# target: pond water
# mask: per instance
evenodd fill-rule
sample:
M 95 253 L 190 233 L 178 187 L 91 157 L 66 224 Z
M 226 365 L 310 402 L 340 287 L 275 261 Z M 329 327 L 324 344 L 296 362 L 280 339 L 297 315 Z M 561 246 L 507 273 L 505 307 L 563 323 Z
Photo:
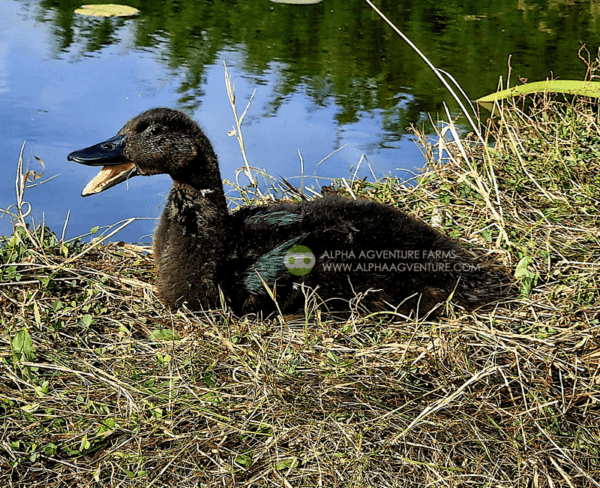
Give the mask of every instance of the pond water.
M 459 111 L 434 75 L 419 58 L 362 0 L 326 0 L 314 6 L 281 5 L 264 0 L 163 0 L 122 2 L 140 9 L 139 16 L 125 19 L 94 19 L 73 13 L 80 4 L 69 1 L 0 0 L 0 169 L 0 209 L 14 203 L 14 177 L 20 146 L 27 140 L 24 156 L 34 171 L 40 168 L 33 155 L 45 162 L 45 177 L 59 174 L 58 178 L 27 191 L 25 198 L 32 206 L 32 216 L 60 232 L 70 209 L 67 238 L 83 234 L 93 227 L 109 225 L 131 217 L 141 218 L 111 239 L 148 243 L 170 186 L 169 177 L 138 178 L 98 195 L 82 199 L 80 192 L 97 170 L 66 162 L 67 153 L 110 138 L 130 118 L 156 105 L 182 109 L 197 120 L 210 138 L 219 157 L 223 178 L 231 180 L 243 162 L 236 139 L 227 136 L 234 122 L 225 87 L 223 59 L 229 66 L 241 112 L 255 89 L 257 93 L 242 127 L 250 164 L 299 185 L 300 163 L 298 151 L 302 154 L 305 174 L 323 177 L 350 177 L 364 153 L 378 177 L 391 174 L 406 178 L 425 161 L 406 128 L 442 116 L 444 100 L 456 115 Z M 594 2 L 477 0 L 469 1 L 381 0 L 377 4 L 435 65 L 451 73 L 472 100 L 496 90 L 499 75 L 506 76 L 508 57 L 512 55 L 512 82 L 542 80 L 551 75 L 565 79 L 582 79 L 586 69 L 576 54 L 583 41 L 594 57 L 600 38 L 600 6 Z M 0 234 L 10 233 L 10 220 L 0 219 Z M 372 178 L 365 164 L 357 175 Z M 318 161 L 345 145 L 317 168 Z

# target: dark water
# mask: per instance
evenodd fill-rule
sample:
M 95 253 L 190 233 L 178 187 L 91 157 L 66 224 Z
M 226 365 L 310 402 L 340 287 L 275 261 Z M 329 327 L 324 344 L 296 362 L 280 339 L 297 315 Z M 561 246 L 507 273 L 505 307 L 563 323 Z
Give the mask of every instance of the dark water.
M 136 178 L 129 183 L 92 197 L 80 198 L 80 192 L 96 170 L 66 162 L 67 153 L 113 136 L 126 120 L 151 107 L 166 106 L 183 109 L 201 124 L 219 155 L 223 177 L 231 180 L 243 162 L 236 139 L 227 136 L 234 122 L 226 93 L 222 59 L 229 65 L 241 113 L 254 88 L 257 92 L 243 127 L 250 164 L 287 178 L 300 174 L 299 150 L 303 156 L 306 175 L 313 175 L 316 163 L 343 145 L 348 144 L 315 170 L 319 177 L 349 177 L 364 153 L 378 176 L 390 173 L 404 177 L 424 160 L 405 127 L 427 122 L 427 113 L 442 117 L 444 100 L 456 115 L 458 110 L 435 76 L 420 59 L 362 0 L 326 0 L 315 6 L 278 5 L 265 0 L 201 0 L 124 2 L 141 10 L 140 16 L 127 19 L 93 19 L 72 13 L 81 4 L 65 1 L 0 1 L 0 209 L 14 203 L 14 176 L 20 145 L 27 140 L 25 155 L 37 171 L 34 155 L 46 162 L 46 176 L 61 174 L 54 181 L 28 191 L 26 198 L 33 206 L 32 216 L 44 219 L 55 230 L 61 229 L 68 210 L 72 212 L 66 236 L 80 235 L 97 225 L 107 225 L 133 216 L 149 219 L 134 223 L 113 238 L 133 242 L 148 241 L 171 183 L 168 177 Z M 582 79 L 586 68 L 576 55 L 582 41 L 595 56 L 600 41 L 599 6 L 596 2 L 558 1 L 387 1 L 376 2 L 435 65 L 451 73 L 472 100 L 495 90 L 500 75 L 506 76 L 508 56 L 512 55 L 512 79 L 540 80 L 552 75 L 565 79 Z M 8 217 L 0 220 L 0 234 L 11 231 Z M 366 166 L 357 173 L 361 177 L 371 175 Z

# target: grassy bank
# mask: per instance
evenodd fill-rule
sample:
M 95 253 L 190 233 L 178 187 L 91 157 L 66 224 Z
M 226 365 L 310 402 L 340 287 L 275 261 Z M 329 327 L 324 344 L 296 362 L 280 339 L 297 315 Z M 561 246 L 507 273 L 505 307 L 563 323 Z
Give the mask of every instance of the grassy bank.
M 372 184 L 358 180 L 338 191 L 391 204 L 443 230 L 481 258 L 508 270 L 516 283 L 505 298 L 469 314 L 449 302 L 440 317 L 415 319 L 390 312 L 334 320 L 309 303 L 306 317 L 240 318 L 223 309 L 196 314 L 166 310 L 154 296 L 152 258 L 144 249 L 123 244 L 99 245 L 63 241 L 48 229 L 22 227 L 2 241 L 0 287 L 0 411 L 3 417 L 0 439 L 1 486 L 283 486 L 287 487 L 438 486 L 600 486 L 600 164 L 600 132 L 597 106 L 582 100 L 571 103 L 540 99 L 525 111 L 513 106 L 488 123 L 483 142 L 472 135 L 434 147 L 417 132 L 430 166 L 413 187 L 388 178 Z

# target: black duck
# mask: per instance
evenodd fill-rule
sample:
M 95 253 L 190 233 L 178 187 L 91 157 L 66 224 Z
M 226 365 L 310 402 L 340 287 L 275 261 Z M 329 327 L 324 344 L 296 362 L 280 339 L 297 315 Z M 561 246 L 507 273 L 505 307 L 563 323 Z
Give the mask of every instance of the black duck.
M 83 196 L 101 192 L 135 175 L 170 174 L 173 185 L 154 237 L 154 255 L 159 296 L 167 305 L 176 306 L 186 303 L 191 309 L 214 308 L 220 305 L 219 288 L 223 292 L 230 307 L 238 313 L 275 311 L 274 303 L 264 286 L 270 287 L 282 312 L 302 311 L 309 286 L 326 302 L 330 310 L 348 310 L 347 300 L 361 295 L 361 304 L 369 310 L 394 307 L 403 312 L 417 311 L 421 315 L 454 293 L 455 301 L 468 307 L 480 302 L 488 278 L 457 243 L 425 224 L 391 207 L 365 200 L 354 201 L 333 196 L 300 203 L 247 207 L 232 213 L 228 212 L 217 158 L 210 142 L 195 122 L 183 113 L 167 108 L 156 108 L 145 112 L 126 123 L 116 136 L 104 142 L 69 154 L 68 160 L 87 165 L 103 167 L 99 174 L 84 188 Z

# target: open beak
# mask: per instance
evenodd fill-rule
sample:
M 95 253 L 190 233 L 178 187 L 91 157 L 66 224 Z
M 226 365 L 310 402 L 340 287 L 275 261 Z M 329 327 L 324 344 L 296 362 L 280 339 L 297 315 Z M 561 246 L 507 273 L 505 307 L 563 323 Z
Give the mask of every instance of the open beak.
M 137 170 L 134 164 L 127 161 L 123 153 L 127 136 L 121 135 L 117 135 L 106 141 L 71 153 L 67 156 L 67 160 L 90 166 L 103 166 L 100 171 L 86 186 L 82 192 L 82 196 L 87 196 L 101 192 L 122 182 L 138 174 Z

